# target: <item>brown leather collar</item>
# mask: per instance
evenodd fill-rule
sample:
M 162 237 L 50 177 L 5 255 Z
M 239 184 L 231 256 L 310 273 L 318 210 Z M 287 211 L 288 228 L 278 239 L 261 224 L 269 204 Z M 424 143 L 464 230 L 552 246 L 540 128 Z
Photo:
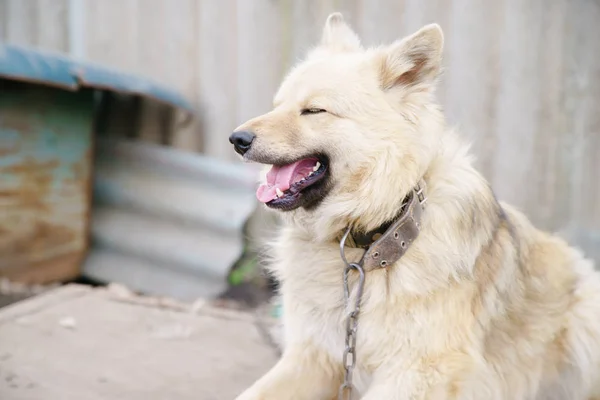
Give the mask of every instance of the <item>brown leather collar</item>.
M 425 193 L 425 183 L 422 179 L 413 190 L 408 194 L 397 218 L 387 222 L 375 229 L 366 233 L 352 232 L 348 237 L 346 244 L 351 247 L 367 249 L 359 263 L 365 271 L 381 268 L 385 268 L 395 263 L 403 256 L 419 234 L 421 227 L 421 217 L 426 200 Z

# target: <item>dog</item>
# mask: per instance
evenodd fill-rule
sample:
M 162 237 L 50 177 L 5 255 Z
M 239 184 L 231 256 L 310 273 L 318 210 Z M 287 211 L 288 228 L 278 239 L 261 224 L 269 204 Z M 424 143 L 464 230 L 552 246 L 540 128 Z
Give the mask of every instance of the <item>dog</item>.
M 470 400 L 584 400 L 600 399 L 600 276 L 589 259 L 558 237 L 535 228 L 521 211 L 497 199 L 488 182 L 474 169 L 468 146 L 447 124 L 433 93 L 442 68 L 443 34 L 438 24 L 427 25 L 411 35 L 385 46 L 365 48 L 339 12 L 326 19 L 321 41 L 285 77 L 274 98 L 274 109 L 239 126 L 228 139 L 245 161 L 266 165 L 256 197 L 269 209 L 279 213 L 284 223 L 273 244 L 270 271 L 279 282 L 283 309 L 283 354 L 274 367 L 236 398 L 240 400 L 289 400 L 351 398 L 366 400 L 453 399 Z

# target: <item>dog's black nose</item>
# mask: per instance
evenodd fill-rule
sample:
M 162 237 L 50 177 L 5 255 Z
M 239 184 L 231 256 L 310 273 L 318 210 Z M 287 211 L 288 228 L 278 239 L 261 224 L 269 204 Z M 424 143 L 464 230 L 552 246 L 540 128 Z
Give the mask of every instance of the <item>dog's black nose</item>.
M 246 131 L 239 131 L 233 133 L 229 138 L 230 143 L 234 144 L 235 151 L 241 155 L 244 155 L 250 148 L 255 136 L 253 133 Z

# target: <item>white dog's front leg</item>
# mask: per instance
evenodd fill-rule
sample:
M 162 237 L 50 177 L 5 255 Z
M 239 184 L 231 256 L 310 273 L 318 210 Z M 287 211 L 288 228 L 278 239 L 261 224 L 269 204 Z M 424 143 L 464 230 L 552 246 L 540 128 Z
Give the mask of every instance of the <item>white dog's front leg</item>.
M 300 346 L 296 345 L 287 349 L 276 365 L 253 385 L 239 396 L 235 400 L 328 400 L 334 397 L 341 382 L 340 368 L 332 362 L 327 354 L 318 350 L 310 344 Z
M 448 400 L 448 394 L 446 386 L 437 380 L 433 375 L 429 375 L 414 371 L 396 371 L 391 370 L 383 376 L 375 376 L 373 382 L 361 400 Z
M 406 388 L 399 387 L 397 383 L 391 383 L 388 385 L 384 385 L 372 386 L 362 398 L 361 396 L 361 400 L 383 400 L 381 399 L 390 400 L 448 400 L 447 393 L 441 387 L 433 388 L 426 390 L 417 390 L 413 392 L 407 391 Z

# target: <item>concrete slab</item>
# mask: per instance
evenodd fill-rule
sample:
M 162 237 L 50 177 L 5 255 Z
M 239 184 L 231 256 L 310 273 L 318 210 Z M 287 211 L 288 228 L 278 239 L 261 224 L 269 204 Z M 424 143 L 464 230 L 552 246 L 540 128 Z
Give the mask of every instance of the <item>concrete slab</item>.
M 138 298 L 123 290 L 92 289 L 84 286 L 69 285 L 0 309 L 0 400 L 143 400 L 162 399 L 195 400 L 232 399 L 274 364 L 277 358 L 276 350 L 270 345 L 254 315 L 235 311 L 219 309 L 198 303 L 191 306 L 160 299 Z

